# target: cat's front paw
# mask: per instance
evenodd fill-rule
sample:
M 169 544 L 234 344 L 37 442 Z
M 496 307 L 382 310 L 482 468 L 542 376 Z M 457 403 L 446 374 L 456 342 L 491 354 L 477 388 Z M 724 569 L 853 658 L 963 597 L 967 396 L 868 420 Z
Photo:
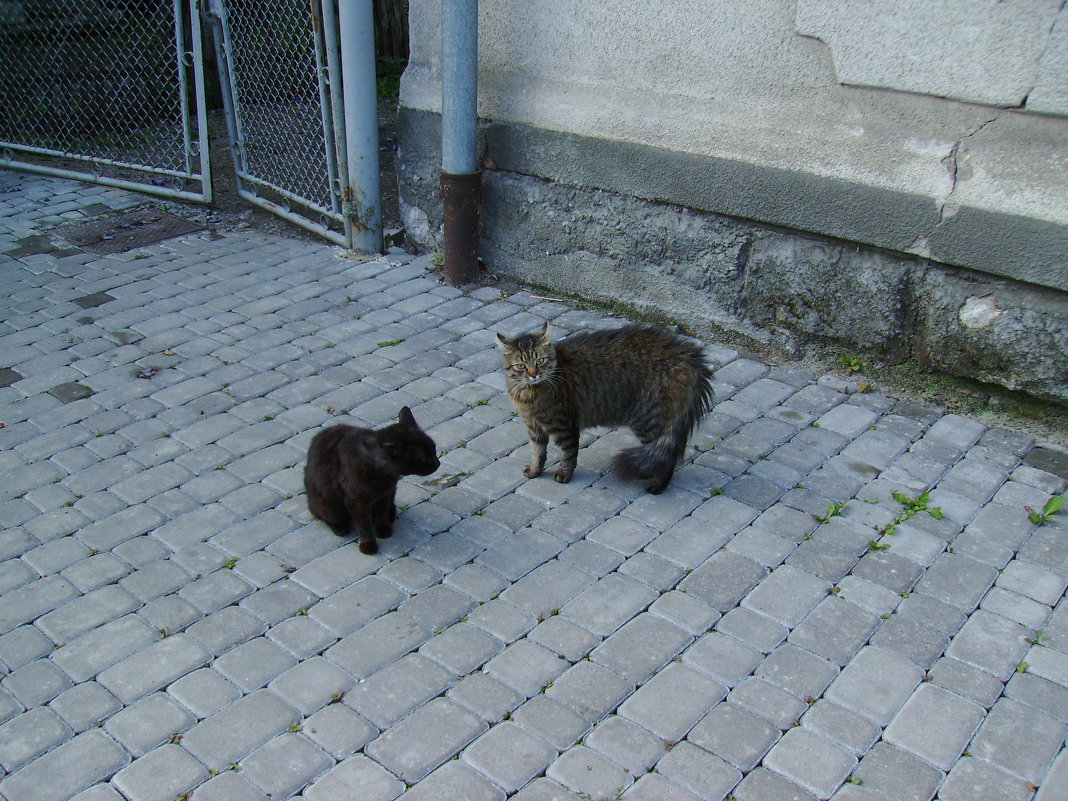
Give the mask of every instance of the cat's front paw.
M 543 471 L 543 469 L 530 464 L 523 466 L 522 471 L 527 478 L 535 478 L 541 475 Z
M 391 524 L 387 523 L 380 526 L 376 529 L 376 536 L 378 539 L 382 539 L 391 537 L 393 533 L 393 528 Z
M 378 553 L 378 545 L 375 537 L 369 538 L 361 538 L 359 544 L 359 549 L 363 554 L 372 555 Z
M 555 470 L 553 476 L 556 482 L 561 483 L 568 483 L 571 479 L 573 474 L 573 470 L 561 468 Z

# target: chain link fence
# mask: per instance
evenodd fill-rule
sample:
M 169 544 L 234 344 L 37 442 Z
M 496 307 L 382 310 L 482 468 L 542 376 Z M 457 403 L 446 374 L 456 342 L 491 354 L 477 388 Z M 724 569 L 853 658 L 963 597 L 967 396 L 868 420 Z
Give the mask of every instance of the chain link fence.
M 240 194 L 247 199 L 338 242 L 349 243 L 340 191 L 344 177 L 340 81 L 334 0 L 299 2 L 291 0 L 228 0 L 215 4 L 220 26 L 216 44 L 220 54 L 221 75 Z
M 203 92 L 192 91 L 195 84 L 202 85 L 200 23 L 196 0 L 114 0 L 12 0 L 0 4 L 0 164 L 199 200 L 211 199 Z

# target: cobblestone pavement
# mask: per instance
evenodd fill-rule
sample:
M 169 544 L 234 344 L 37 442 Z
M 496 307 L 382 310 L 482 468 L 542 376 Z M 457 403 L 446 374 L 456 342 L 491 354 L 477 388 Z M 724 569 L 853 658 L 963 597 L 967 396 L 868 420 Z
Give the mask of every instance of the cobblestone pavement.
M 250 232 L 191 234 L 114 256 L 95 256 L 46 236 L 55 224 L 150 201 L 123 191 L 0 172 L 0 448 L 0 793 L 8 801 L 232 801 L 300 796 L 308 801 L 626 799 L 630 800 L 1049 801 L 1068 798 L 1068 526 L 1068 509 L 1035 526 L 1024 511 L 1065 490 L 1068 454 L 965 418 L 851 389 L 843 379 L 770 366 L 710 343 L 718 399 L 669 491 L 651 497 L 605 473 L 626 434 L 587 436 L 572 483 L 522 478 L 526 434 L 503 390 L 494 332 L 518 333 L 548 319 L 555 336 L 604 323 L 602 316 L 528 294 L 446 288 L 422 259 L 398 253 L 363 262 L 331 247 Z M 382 425 L 406 403 L 437 442 L 444 463 L 437 475 L 402 482 L 397 533 L 372 557 L 309 517 L 301 487 L 308 440 L 330 420 Z

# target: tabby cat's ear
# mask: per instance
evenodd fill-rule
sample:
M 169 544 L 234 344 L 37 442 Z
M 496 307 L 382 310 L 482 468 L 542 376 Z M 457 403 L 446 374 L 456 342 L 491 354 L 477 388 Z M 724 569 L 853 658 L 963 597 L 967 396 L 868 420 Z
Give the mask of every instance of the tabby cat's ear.
M 400 411 L 399 418 L 400 423 L 412 427 L 418 427 L 418 426 L 410 409 L 408 406 L 404 406 Z
M 503 349 L 514 349 L 515 341 L 506 337 L 500 333 L 497 333 L 497 338 L 500 344 Z
M 547 321 L 543 324 L 542 328 L 532 334 L 538 340 L 539 344 L 548 343 L 548 323 Z

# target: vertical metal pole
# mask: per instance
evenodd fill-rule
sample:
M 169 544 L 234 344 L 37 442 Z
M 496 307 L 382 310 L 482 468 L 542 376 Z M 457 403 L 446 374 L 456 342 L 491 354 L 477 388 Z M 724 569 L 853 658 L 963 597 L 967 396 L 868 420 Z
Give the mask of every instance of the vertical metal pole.
M 478 0 L 442 0 L 442 152 L 441 187 L 444 217 L 445 278 L 448 283 L 457 286 L 475 281 L 478 277 L 477 249 L 478 227 L 478 204 L 481 182 L 477 159 L 477 73 L 478 57 L 477 40 Z
M 343 78 L 343 90 L 349 184 L 343 190 L 353 224 L 353 247 L 368 252 L 382 252 L 382 233 L 377 101 L 376 93 L 373 12 L 371 0 L 341 0 L 338 10 Z
M 208 124 L 206 106 L 206 92 L 204 74 L 203 48 L 200 15 L 201 11 L 199 0 L 191 0 L 190 8 L 191 18 L 194 78 L 198 128 L 198 153 L 200 160 L 200 167 L 202 192 L 205 202 L 211 202 L 213 198 L 213 191 L 210 161 Z

